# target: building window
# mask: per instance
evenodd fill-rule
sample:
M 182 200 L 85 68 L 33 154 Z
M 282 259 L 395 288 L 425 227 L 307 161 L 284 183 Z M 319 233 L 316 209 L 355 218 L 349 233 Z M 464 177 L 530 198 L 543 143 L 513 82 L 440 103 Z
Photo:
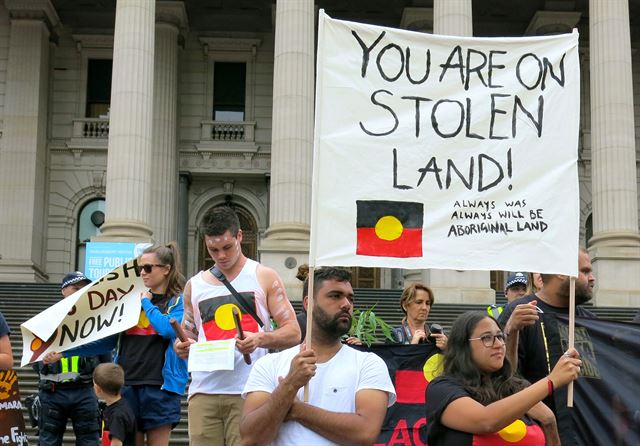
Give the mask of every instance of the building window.
M 86 117 L 95 118 L 107 118 L 109 112 L 111 92 L 112 70 L 112 59 L 88 59 L 87 78 L 86 111 L 85 113 Z
M 96 199 L 85 204 L 79 213 L 77 230 L 76 259 L 75 269 L 84 271 L 86 250 L 86 243 L 90 241 L 91 237 L 100 234 L 100 228 L 104 222 L 105 216 L 105 199 Z
M 213 115 L 212 117 L 214 121 L 245 121 L 246 81 L 246 63 L 228 62 L 214 62 L 214 68 L 213 91 Z

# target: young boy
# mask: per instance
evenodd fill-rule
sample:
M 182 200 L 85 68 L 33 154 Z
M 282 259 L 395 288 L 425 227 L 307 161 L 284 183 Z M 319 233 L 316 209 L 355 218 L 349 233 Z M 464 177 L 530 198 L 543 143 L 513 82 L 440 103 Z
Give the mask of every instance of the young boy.
M 121 389 L 124 384 L 124 372 L 121 366 L 113 363 L 102 363 L 96 367 L 93 373 L 94 389 L 97 396 L 106 402 L 107 406 L 103 413 L 104 424 L 103 445 L 120 446 L 135 446 L 136 440 L 136 420 L 133 412 L 126 400 L 121 397 Z

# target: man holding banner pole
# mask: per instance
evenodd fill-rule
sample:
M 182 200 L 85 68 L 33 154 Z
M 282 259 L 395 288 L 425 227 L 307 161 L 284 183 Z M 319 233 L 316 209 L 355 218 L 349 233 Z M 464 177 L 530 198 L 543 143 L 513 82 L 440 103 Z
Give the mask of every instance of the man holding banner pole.
M 327 267 L 315 270 L 313 282 L 313 326 L 311 332 L 311 350 L 302 345 L 261 358 L 252 370 L 243 393 L 246 398 L 241 425 L 242 444 L 249 445 L 271 444 L 280 446 L 305 444 L 320 445 L 372 444 L 379 434 L 388 407 L 395 402 L 396 396 L 385 364 L 378 355 L 358 351 L 341 343 L 341 337 L 350 329 L 353 309 L 353 291 L 350 281 L 350 272 L 341 268 Z M 302 402 L 303 387 L 309 383 L 309 403 Z M 305 295 L 304 302 L 306 307 L 309 297 Z
M 568 347 L 568 332 L 559 328 L 555 314 L 565 315 L 569 314 L 570 290 L 570 278 L 564 275 L 542 274 L 543 288 L 538 292 L 514 301 L 506 307 L 499 320 L 508 339 L 508 354 L 514 366 L 518 368 L 523 377 L 533 383 L 547 375 Z M 592 297 L 592 292 L 595 282 L 589 255 L 585 249 L 579 251 L 578 266 L 579 271 L 575 286 L 576 316 L 595 318 L 592 312 L 578 305 L 588 302 Z M 563 446 L 577 444 L 570 412 L 567 407 L 567 392 L 563 388 L 543 401 L 552 409 L 556 416 L 558 428 Z

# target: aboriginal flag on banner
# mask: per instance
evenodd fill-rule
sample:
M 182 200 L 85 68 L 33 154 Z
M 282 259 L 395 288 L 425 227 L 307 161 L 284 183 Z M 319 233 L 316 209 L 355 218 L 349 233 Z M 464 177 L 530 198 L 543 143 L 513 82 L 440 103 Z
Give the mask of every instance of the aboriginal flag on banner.
M 356 200 L 357 212 L 356 222 L 357 232 L 357 239 L 356 254 L 370 256 L 407 258 L 412 257 L 422 257 L 423 204 L 415 202 L 403 202 L 378 200 L 370 201 Z
M 583 445 L 606 445 L 625 446 L 640 445 L 640 324 L 577 317 L 575 325 L 575 348 L 580 352 L 583 363 L 581 376 L 574 384 L 574 405 L 571 414 L 579 443 Z M 560 337 L 564 343 L 568 336 L 564 336 L 568 331 L 568 318 L 558 314 Z
M 426 425 L 425 414 L 425 393 L 429 382 L 441 373 L 442 355 L 431 342 L 417 345 L 373 345 L 368 348 L 362 346 L 361 350 L 373 352 L 382 358 L 386 364 L 397 394 L 397 402 L 389 408 L 378 439 L 374 446 L 388 446 L 392 445 L 415 446 L 424 446 L 426 442 L 426 435 L 424 429 Z

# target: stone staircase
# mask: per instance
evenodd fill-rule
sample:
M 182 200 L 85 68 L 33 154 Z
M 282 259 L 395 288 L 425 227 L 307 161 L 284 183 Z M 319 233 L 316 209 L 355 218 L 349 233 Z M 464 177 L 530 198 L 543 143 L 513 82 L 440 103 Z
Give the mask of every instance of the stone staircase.
M 51 284 L 0 283 L 0 309 L 12 329 L 11 341 L 15 360 L 15 368 L 18 374 L 22 399 L 37 391 L 37 374 L 28 366 L 20 369 L 19 364 L 22 353 L 22 339 L 20 329 L 20 324 L 57 302 L 61 297 L 58 284 Z M 399 325 L 403 315 L 399 307 L 400 290 L 366 289 L 356 289 L 355 309 L 365 310 L 375 305 L 374 312 L 392 326 Z M 464 311 L 485 309 L 487 305 L 459 304 L 446 304 L 438 303 L 436 295 L 436 303 L 429 314 L 429 322 L 439 323 L 449 330 L 455 318 Z M 637 308 L 619 307 L 593 307 L 589 308 L 601 318 L 623 321 L 630 321 L 638 310 Z M 182 420 L 172 433 L 170 445 L 188 445 L 186 396 L 182 403 Z M 74 445 L 73 432 L 69 423 L 64 439 L 64 446 Z M 28 427 L 29 440 L 32 445 L 37 444 L 36 430 Z M 301 301 L 294 301 L 293 305 L 297 312 L 302 308 Z M 498 303 L 506 303 L 502 293 L 498 293 L 497 298 Z M 28 418 L 25 410 L 25 419 L 28 426 Z

